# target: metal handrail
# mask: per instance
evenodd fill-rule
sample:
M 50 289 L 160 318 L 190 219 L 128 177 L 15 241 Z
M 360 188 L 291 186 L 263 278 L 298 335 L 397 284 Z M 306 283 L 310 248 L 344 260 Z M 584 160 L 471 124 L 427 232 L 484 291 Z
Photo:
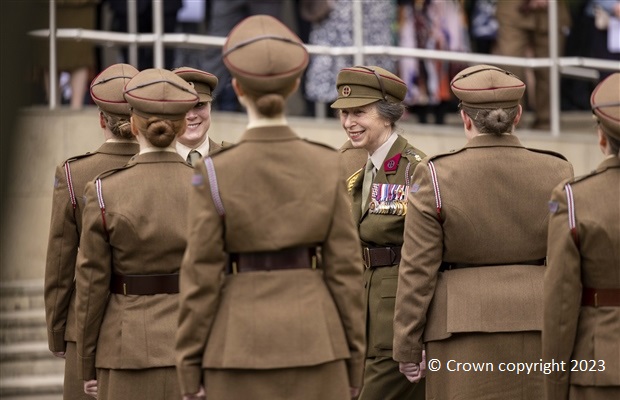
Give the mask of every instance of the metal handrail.
M 336 56 L 353 55 L 355 64 L 363 64 L 364 57 L 368 55 L 382 55 L 398 58 L 412 57 L 417 58 L 461 62 L 469 64 L 481 63 L 530 68 L 550 68 L 550 78 L 551 134 L 559 137 L 560 108 L 559 89 L 559 74 L 577 74 L 585 77 L 591 75 L 591 69 L 620 71 L 620 63 L 614 61 L 581 57 L 558 57 L 557 16 L 557 4 L 549 1 L 550 51 L 550 58 L 532 58 L 505 56 L 413 48 L 406 48 L 395 46 L 364 46 L 362 32 L 362 11 L 361 2 L 354 2 L 353 12 L 354 46 L 331 46 L 305 45 L 309 53 Z M 167 45 L 173 45 L 177 47 L 200 48 L 207 46 L 222 47 L 226 41 L 224 37 L 179 33 L 163 33 L 162 6 L 161 1 L 153 1 L 154 33 L 135 33 L 135 2 L 128 1 L 128 33 L 81 29 L 55 29 L 55 0 L 50 0 L 50 29 L 35 30 L 30 32 L 33 37 L 50 38 L 50 109 L 56 109 L 56 40 L 71 39 L 81 41 L 90 41 L 108 46 L 116 44 L 128 44 L 130 49 L 129 62 L 137 66 L 137 45 L 154 45 L 154 67 L 159 68 L 163 67 L 163 48 Z
M 483 63 L 532 68 L 539 68 L 550 67 L 554 62 L 552 58 L 528 58 L 437 50 L 391 46 L 327 46 L 304 44 L 310 54 L 316 54 L 336 56 L 354 56 L 360 53 L 366 55 L 384 55 L 398 58 L 413 57 L 418 58 L 469 63 Z M 152 44 L 157 36 L 153 33 L 140 33 L 133 34 L 116 32 L 69 28 L 56 30 L 56 38 L 61 40 L 70 39 L 78 41 L 89 41 L 108 46 L 136 43 L 140 45 Z M 180 33 L 165 33 L 161 35 L 161 44 L 187 48 L 204 48 L 205 46 L 220 47 L 224 45 L 226 38 L 222 37 Z M 620 65 L 618 61 L 580 57 L 560 57 L 557 59 L 559 67 L 579 67 L 606 70 L 615 70 L 620 71 Z M 30 31 L 30 35 L 41 38 L 48 38 L 51 33 L 48 29 Z

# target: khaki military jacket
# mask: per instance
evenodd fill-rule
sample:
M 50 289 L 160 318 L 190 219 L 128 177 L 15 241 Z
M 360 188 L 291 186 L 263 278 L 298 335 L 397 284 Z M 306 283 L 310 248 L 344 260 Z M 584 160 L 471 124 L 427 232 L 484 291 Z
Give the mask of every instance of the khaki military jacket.
M 573 175 L 572 165 L 556 153 L 524 148 L 514 135 L 481 135 L 475 137 L 461 150 L 426 158 L 415 170 L 409 197 L 399 275 L 394 324 L 394 358 L 398 361 L 420 363 L 423 341 L 442 340 L 457 332 L 508 332 L 542 330 L 542 290 L 543 266 L 523 265 L 527 261 L 545 259 L 548 218 L 547 202 L 554 186 Z M 486 266 L 439 272 L 442 261 Z
M 352 214 L 357 222 L 362 247 L 401 246 L 406 212 L 406 200 L 413 171 L 425 154 L 408 143 L 402 136 L 398 136 L 388 153 L 382 167 L 377 170 L 370 195 L 372 200 L 368 201 L 363 214 L 361 207 L 364 169 L 349 179 L 352 199 Z M 398 273 L 398 265 L 369 269 L 365 270 L 364 276 L 367 334 L 367 357 L 385 356 L 391 357 L 393 334 L 393 312 Z
M 578 245 L 571 231 L 567 192 L 564 183 L 557 186 L 552 195 L 548 242 L 548 263 L 544 283 L 544 326 L 542 338 L 544 361 L 566 362 L 564 370 L 545 375 L 546 399 L 568 399 L 569 385 L 592 386 L 620 386 L 620 307 L 601 307 L 581 306 L 581 292 L 584 287 L 597 289 L 620 288 L 620 158 L 612 157 L 604 160 L 594 172 L 588 175 L 568 182 L 572 190 Z M 570 360 L 584 361 L 576 365 Z
M 86 200 L 76 278 L 77 294 L 76 300 L 78 372 L 84 380 L 95 379 L 95 368 L 120 369 L 136 369 L 174 365 L 174 339 L 178 316 L 178 294 L 133 295 L 109 294 L 111 272 L 129 275 L 173 274 L 178 272 L 186 244 L 187 226 L 187 201 L 193 169 L 176 153 L 159 151 L 137 155 L 126 167 L 101 175 L 98 180 L 88 184 L 85 191 Z
M 126 164 L 132 156 L 140 150 L 138 144 L 130 142 L 106 142 L 94 152 L 68 159 L 56 168 L 52 204 L 51 220 L 45 272 L 44 294 L 49 348 L 54 352 L 65 352 L 66 341 L 76 342 L 75 311 L 75 294 L 74 285 L 76 260 L 79 244 L 79 238 L 82 227 L 83 195 L 86 183 L 104 171 L 120 167 Z
M 177 344 L 177 365 L 183 393 L 196 393 L 201 382 L 203 369 L 274 369 L 310 366 L 341 359 L 347 359 L 350 385 L 359 387 L 362 379 L 364 347 L 361 262 L 358 236 L 351 216 L 340 159 L 334 150 L 300 139 L 288 126 L 269 126 L 246 130 L 238 144 L 224 149 L 211 158 L 216 174 L 209 177 L 204 163 L 196 167 L 189 209 L 193 218 L 181 271 L 181 306 Z M 300 246 L 321 246 L 321 268 L 249 272 L 227 275 L 227 253 L 275 251 Z M 215 186 L 222 202 L 213 198 Z M 220 217 L 218 207 L 226 214 Z

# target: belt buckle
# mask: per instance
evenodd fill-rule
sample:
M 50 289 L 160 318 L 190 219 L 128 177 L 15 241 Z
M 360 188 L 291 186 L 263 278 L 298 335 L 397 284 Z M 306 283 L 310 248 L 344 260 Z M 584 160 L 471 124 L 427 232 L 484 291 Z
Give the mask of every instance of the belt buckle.
M 598 294 L 595 290 L 594 297 L 594 307 L 598 307 Z
M 363 255 L 366 269 L 368 269 L 372 267 L 371 259 L 371 255 L 370 250 L 368 247 L 364 247 L 363 250 Z
M 236 261 L 232 261 L 231 264 L 232 273 L 233 275 L 237 275 L 238 273 L 238 266 Z

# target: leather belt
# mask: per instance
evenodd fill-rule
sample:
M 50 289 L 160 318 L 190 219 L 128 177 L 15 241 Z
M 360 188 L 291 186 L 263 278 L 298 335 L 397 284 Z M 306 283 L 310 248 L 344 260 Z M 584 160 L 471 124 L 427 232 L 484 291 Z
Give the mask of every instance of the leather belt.
M 610 288 L 606 289 L 596 288 L 590 288 L 584 287 L 582 294 L 582 306 L 599 307 L 620 307 L 620 288 Z
M 395 246 L 393 247 L 364 247 L 362 250 L 362 255 L 366 268 L 374 268 L 397 265 L 401 259 L 401 246 Z
M 535 260 L 521 261 L 505 264 L 476 264 L 458 263 L 442 262 L 439 271 L 441 272 L 449 270 L 458 269 L 468 268 L 489 267 L 511 265 L 521 265 L 542 266 L 546 265 L 546 258 Z
M 307 247 L 297 247 L 278 251 L 266 252 L 230 253 L 228 273 L 233 274 L 249 272 L 296 269 L 316 269 L 316 249 Z
M 179 274 L 166 274 L 144 275 L 125 275 L 113 273 L 111 278 L 110 287 L 110 291 L 113 293 L 127 295 L 143 295 L 166 294 L 172 294 L 179 293 Z

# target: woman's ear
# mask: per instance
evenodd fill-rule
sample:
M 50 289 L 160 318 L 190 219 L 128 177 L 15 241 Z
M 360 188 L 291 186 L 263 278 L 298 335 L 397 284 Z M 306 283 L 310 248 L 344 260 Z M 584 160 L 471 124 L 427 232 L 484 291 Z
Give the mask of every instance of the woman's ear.
M 105 118 L 103 114 L 104 113 L 100 111 L 99 113 L 99 117 L 100 127 L 103 129 L 105 129 L 107 125 Z
M 132 134 L 137 137 L 138 135 L 138 129 L 134 121 L 134 119 L 132 115 L 130 118 L 130 122 L 131 130 Z
M 522 116 L 522 107 L 519 103 L 518 107 L 518 111 L 513 123 L 513 126 L 517 126 L 519 123 Z
M 236 78 L 232 78 L 232 86 L 237 97 L 241 97 L 245 95 L 245 94 L 242 88 L 239 84 Z
M 470 117 L 462 110 L 460 112 L 462 121 L 463 121 L 466 132 L 467 131 L 471 130 L 472 125 L 472 121 Z
M 604 155 L 608 155 L 610 153 L 608 147 L 609 141 L 608 143 L 607 137 L 602 130 L 599 125 L 597 128 L 598 139 L 599 147 L 601 151 Z

